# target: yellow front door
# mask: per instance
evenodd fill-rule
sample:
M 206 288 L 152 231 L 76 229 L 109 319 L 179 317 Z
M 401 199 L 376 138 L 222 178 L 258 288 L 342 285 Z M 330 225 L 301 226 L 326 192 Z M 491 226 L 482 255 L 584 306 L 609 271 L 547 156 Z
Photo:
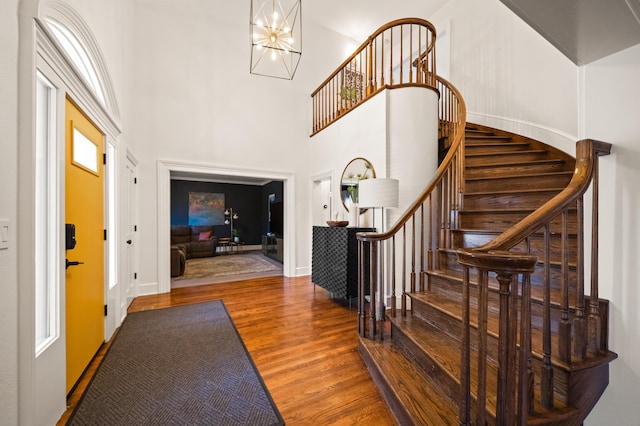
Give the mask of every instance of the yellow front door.
M 68 98 L 66 104 L 66 160 L 65 171 L 66 223 L 75 225 L 75 247 L 66 251 L 67 266 L 66 273 L 66 343 L 67 393 L 72 389 L 104 341 L 104 196 L 104 167 L 103 163 L 104 143 L 104 136 L 100 131 Z

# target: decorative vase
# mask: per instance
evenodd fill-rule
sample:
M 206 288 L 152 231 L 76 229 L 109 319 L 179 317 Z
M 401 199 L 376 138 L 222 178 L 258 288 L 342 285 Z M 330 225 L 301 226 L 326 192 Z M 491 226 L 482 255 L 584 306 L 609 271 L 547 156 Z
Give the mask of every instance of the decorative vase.
M 359 210 L 358 205 L 357 203 L 353 203 L 349 211 L 349 227 L 358 227 L 359 225 Z

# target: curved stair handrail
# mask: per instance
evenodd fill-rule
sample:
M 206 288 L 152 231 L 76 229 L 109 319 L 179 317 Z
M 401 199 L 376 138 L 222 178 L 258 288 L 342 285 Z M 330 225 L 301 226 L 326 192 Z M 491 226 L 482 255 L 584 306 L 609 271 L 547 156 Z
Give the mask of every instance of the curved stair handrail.
M 428 21 L 418 18 L 405 18 L 392 21 L 380 27 L 365 41 L 311 94 L 313 109 L 312 135 L 317 133 L 384 89 L 390 89 L 408 86 L 417 86 L 436 89 L 435 49 L 436 33 L 434 26 Z
M 393 225 L 389 230 L 381 233 L 373 232 L 358 233 L 358 239 L 362 241 L 381 241 L 389 239 L 406 225 L 434 192 L 447 175 L 454 179 L 450 192 L 453 196 L 452 200 L 459 201 L 458 195 L 462 192 L 463 183 L 462 178 L 462 164 L 464 156 L 464 137 L 466 122 L 466 105 L 459 91 L 448 81 L 442 77 L 436 76 L 437 86 L 440 93 L 439 110 L 439 115 L 441 139 L 451 140 L 447 153 L 429 184 Z M 452 205 L 454 212 L 459 206 L 457 202 Z M 443 127 L 448 129 L 443 132 Z
M 611 144 L 604 142 L 588 139 L 576 142 L 576 166 L 570 183 L 558 194 L 517 224 L 513 226 L 488 243 L 472 250 L 485 252 L 498 251 L 505 251 L 510 249 L 520 242 L 524 240 L 544 224 L 548 223 L 578 200 L 595 180 L 598 165 L 597 156 L 610 155 Z

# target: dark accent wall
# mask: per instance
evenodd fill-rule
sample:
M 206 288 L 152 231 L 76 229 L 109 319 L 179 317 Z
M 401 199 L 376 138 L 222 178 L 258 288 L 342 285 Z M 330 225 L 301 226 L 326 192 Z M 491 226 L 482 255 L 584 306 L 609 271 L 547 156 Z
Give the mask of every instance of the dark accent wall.
M 258 245 L 262 243 L 262 235 L 267 233 L 268 199 L 268 194 L 275 193 L 277 199 L 282 200 L 283 192 L 283 182 L 272 182 L 263 186 L 220 183 L 177 180 L 171 180 L 171 225 L 188 225 L 188 208 L 189 192 L 225 193 L 225 208 L 233 208 L 234 212 L 238 214 L 239 218 L 233 225 L 241 230 L 241 240 L 247 245 Z M 231 237 L 229 225 L 215 226 L 215 234 L 219 237 Z

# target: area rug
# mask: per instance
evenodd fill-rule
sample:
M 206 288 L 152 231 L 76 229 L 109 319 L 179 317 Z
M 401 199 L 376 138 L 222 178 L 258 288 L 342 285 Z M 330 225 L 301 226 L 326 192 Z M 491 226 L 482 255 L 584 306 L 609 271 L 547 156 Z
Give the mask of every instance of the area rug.
M 67 424 L 78 425 L 284 425 L 283 420 L 242 341 L 222 301 L 216 301 L 134 313 L 127 316 L 98 369 Z
M 199 278 L 263 272 L 274 271 L 281 269 L 281 266 L 267 258 L 260 252 L 249 253 L 227 254 L 223 254 L 213 257 L 188 259 L 186 263 L 185 272 L 182 276 L 172 278 L 174 281 L 191 280 Z

